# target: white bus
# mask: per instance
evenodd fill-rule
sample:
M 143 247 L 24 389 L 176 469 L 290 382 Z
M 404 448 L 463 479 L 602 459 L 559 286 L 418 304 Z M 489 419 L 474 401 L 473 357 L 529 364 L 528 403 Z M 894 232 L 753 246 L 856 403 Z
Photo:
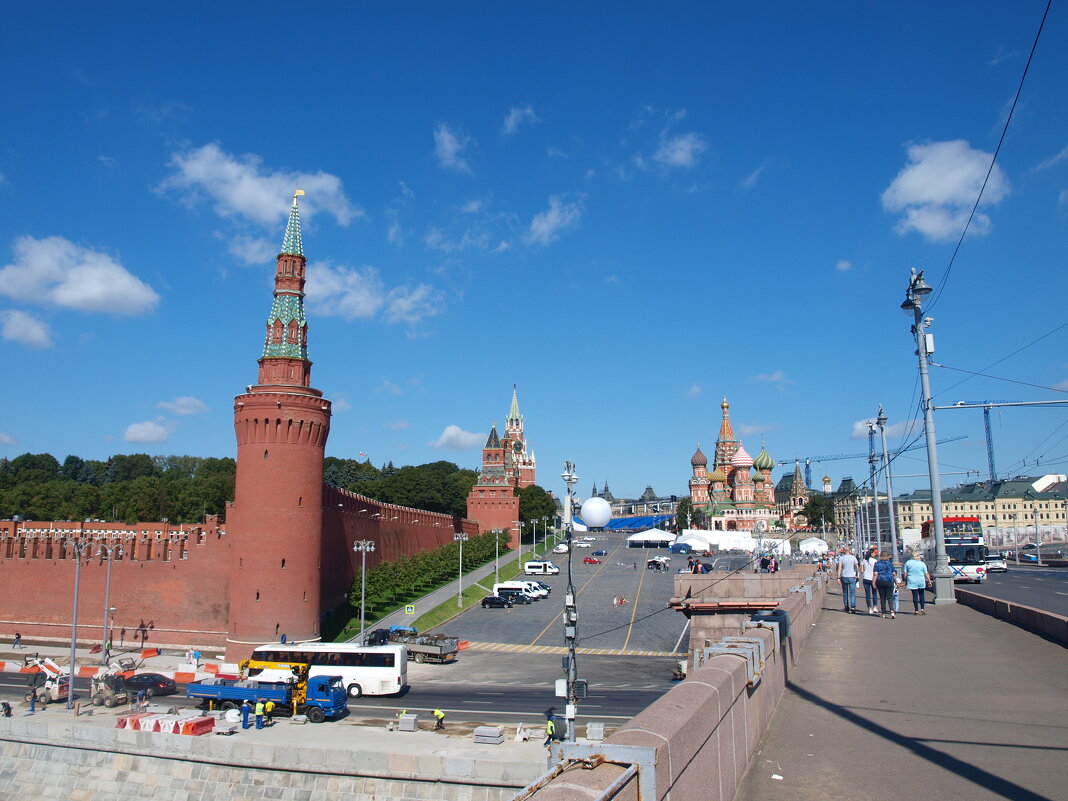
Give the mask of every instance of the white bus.
M 407 685 L 407 648 L 403 645 L 362 646 L 352 643 L 305 642 L 301 643 L 273 643 L 260 646 L 254 649 L 251 659 L 280 663 L 304 663 L 310 666 L 309 675 L 340 675 L 349 696 L 355 698 L 365 695 L 395 695 L 401 693 Z

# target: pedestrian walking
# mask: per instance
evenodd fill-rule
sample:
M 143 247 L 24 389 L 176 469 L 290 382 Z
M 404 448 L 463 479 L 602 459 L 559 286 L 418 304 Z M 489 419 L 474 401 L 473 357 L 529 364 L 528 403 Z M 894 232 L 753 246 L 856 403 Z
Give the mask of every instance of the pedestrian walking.
M 555 738 L 556 730 L 554 719 L 550 717 L 546 721 L 545 732 L 546 730 L 546 738 L 543 744 L 545 747 L 549 747 L 551 743 Z
M 29 705 L 30 703 L 30 712 L 31 714 L 35 713 L 36 704 L 37 698 L 37 693 L 36 688 L 30 690 Z
M 193 662 L 195 666 L 199 667 L 199 663 L 201 658 L 201 650 L 197 649 L 193 651 Z
M 842 554 L 838 561 L 837 570 L 837 579 L 842 589 L 844 612 L 856 614 L 856 595 L 857 575 L 859 564 L 858 559 L 851 553 L 851 548 L 847 546 L 843 550 Z
M 435 730 L 444 730 L 444 725 L 445 713 L 439 708 L 435 708 L 432 714 L 436 720 Z
M 255 727 L 258 731 L 263 729 L 264 721 L 265 703 L 260 699 L 258 699 L 255 706 Z
M 0 703 L 0 714 L 2 714 L 2 717 L 8 718 L 12 717 L 12 712 L 13 712 L 11 704 L 6 700 Z
M 619 605 L 619 597 L 617 596 L 613 596 L 612 602 L 614 607 Z
M 265 725 L 269 726 L 273 726 L 273 712 L 275 708 L 275 704 L 272 700 L 268 700 L 264 705 Z
M 862 567 L 862 578 L 868 614 L 876 614 L 877 600 L 877 596 L 874 585 L 874 566 L 877 560 L 876 553 L 874 548 L 870 548 L 865 552 Z
M 14 634 L 13 647 L 14 649 L 18 649 L 23 647 L 21 644 L 22 637 L 21 633 L 17 632 Z
M 925 596 L 926 590 L 932 583 L 928 569 L 918 552 L 913 552 L 912 557 L 902 566 L 907 589 L 911 590 L 914 609 L 914 615 L 925 615 Z
M 879 554 L 880 558 L 874 563 L 873 570 L 875 581 L 875 587 L 878 593 L 880 610 L 884 618 L 894 619 L 896 615 L 893 608 L 892 595 L 897 583 L 897 573 L 895 569 L 889 552 L 884 551 Z
M 768 573 L 776 573 L 779 568 L 779 563 L 777 559 L 773 556 L 769 559 L 768 568 Z
M 243 702 L 241 706 L 242 728 L 246 730 L 249 728 L 249 719 L 252 709 L 250 701 L 246 699 Z
M 621 594 L 619 601 L 619 605 L 622 606 L 626 605 L 628 602 L 624 595 L 623 597 Z

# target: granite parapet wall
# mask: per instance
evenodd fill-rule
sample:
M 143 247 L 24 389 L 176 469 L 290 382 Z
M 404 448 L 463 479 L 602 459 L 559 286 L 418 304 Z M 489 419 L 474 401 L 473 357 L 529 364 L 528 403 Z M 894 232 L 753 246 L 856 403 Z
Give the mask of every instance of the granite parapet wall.
M 594 758 L 573 762 L 556 775 L 543 776 L 538 790 L 519 796 L 537 801 L 580 801 L 598 799 L 617 801 L 651 801 L 638 790 L 643 781 L 654 785 L 654 798 L 675 801 L 731 801 L 751 759 L 772 717 L 800 651 L 822 609 L 828 584 L 820 578 L 795 575 L 793 585 L 808 586 L 809 592 L 787 592 L 775 609 L 790 615 L 790 635 L 778 644 L 772 628 L 750 628 L 744 634 L 763 643 L 766 656 L 758 681 L 751 684 L 745 658 L 732 655 L 711 655 L 701 659 L 686 679 L 608 738 L 602 746 L 584 746 L 612 763 Z M 651 754 L 652 770 L 640 767 L 639 772 L 628 778 L 624 758 L 627 746 Z

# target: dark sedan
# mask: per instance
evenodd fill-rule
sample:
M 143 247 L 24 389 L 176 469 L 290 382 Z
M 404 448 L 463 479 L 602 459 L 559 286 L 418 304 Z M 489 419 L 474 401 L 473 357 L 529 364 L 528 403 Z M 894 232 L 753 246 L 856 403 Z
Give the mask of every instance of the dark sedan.
M 605 550 L 597 550 L 593 552 L 593 556 L 605 556 L 607 555 L 607 551 Z
M 490 595 L 483 598 L 481 602 L 481 608 L 513 608 L 513 603 L 511 599 L 495 595 Z
M 128 691 L 135 695 L 144 689 L 146 697 L 172 694 L 177 691 L 176 684 L 174 680 L 161 674 L 155 673 L 137 673 L 125 678 L 125 685 Z

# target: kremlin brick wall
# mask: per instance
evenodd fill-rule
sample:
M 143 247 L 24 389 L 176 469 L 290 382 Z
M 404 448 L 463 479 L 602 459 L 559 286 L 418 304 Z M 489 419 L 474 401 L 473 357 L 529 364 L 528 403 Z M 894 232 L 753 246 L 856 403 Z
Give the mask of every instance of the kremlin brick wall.
M 138 642 L 143 623 L 147 647 L 226 647 L 231 576 L 229 547 L 224 529 L 213 516 L 202 526 L 176 526 L 156 522 L 134 524 L 82 522 L 0 521 L 0 638 L 11 638 L 16 630 L 29 640 L 69 642 L 75 568 L 71 548 L 65 548 L 63 540 L 78 538 L 109 546 L 121 546 L 125 554 L 111 565 L 109 606 L 114 607 L 112 637 L 117 647 L 122 629 L 126 629 L 125 644 Z M 360 564 L 360 556 L 351 549 L 356 540 L 374 540 L 377 550 L 367 554 L 367 568 L 452 542 L 455 531 L 478 534 L 478 523 L 442 514 L 387 504 L 329 486 L 323 488 L 321 576 L 321 612 L 329 611 L 345 602 Z M 78 638 L 81 643 L 101 642 L 108 564 L 92 546 L 93 557 L 83 561 L 80 571 Z

